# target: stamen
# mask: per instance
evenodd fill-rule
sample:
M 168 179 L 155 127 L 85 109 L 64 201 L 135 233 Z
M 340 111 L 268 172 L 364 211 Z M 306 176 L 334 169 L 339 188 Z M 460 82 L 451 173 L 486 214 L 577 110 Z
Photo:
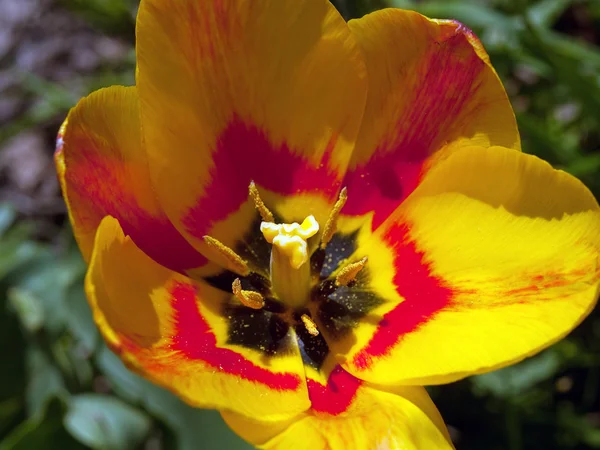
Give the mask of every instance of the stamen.
M 338 199 L 335 204 L 329 216 L 325 225 L 323 233 L 321 239 L 321 248 L 324 249 L 331 239 L 337 228 L 337 223 L 339 216 L 341 210 L 345 204 L 347 200 L 347 190 L 345 186 L 340 192 Z
M 254 201 L 255 207 L 258 211 L 263 221 L 268 222 L 274 222 L 274 217 L 270 210 L 266 206 L 262 200 L 254 182 L 251 180 L 249 187 L 249 194 L 253 201 Z
M 222 265 L 234 272 L 240 275 L 245 276 L 249 274 L 250 270 L 246 262 L 233 250 L 217 240 L 207 235 L 202 238 L 209 248 L 214 252 L 215 256 L 219 258 Z
M 261 309 L 264 305 L 264 297 L 259 293 L 254 291 L 242 290 L 240 278 L 236 278 L 232 284 L 232 292 L 241 303 L 245 306 L 254 309 Z
M 301 319 L 308 333 L 313 336 L 318 336 L 319 334 L 316 324 L 307 314 L 302 314 Z
M 354 281 L 359 272 L 363 269 L 369 258 L 365 257 L 360 260 L 354 263 L 349 264 L 340 270 L 340 271 L 336 277 L 335 282 L 336 286 L 346 286 L 353 281 Z

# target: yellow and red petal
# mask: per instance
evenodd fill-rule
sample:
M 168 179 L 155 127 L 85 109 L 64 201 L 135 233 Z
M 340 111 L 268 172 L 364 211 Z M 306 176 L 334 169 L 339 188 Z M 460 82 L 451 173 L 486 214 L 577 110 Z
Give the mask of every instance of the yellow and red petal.
M 360 381 L 337 366 L 323 385 L 320 379 L 309 379 L 309 392 L 312 403 L 312 409 L 289 421 L 269 422 L 253 420 L 228 411 L 222 412 L 224 419 L 235 432 L 252 444 L 264 449 L 296 449 L 313 448 L 333 450 L 342 450 L 376 448 L 397 449 L 452 449 L 445 426 L 440 416 L 423 387 L 401 387 L 386 391 Z
M 310 406 L 302 362 L 292 329 L 285 338 L 287 346 L 274 356 L 231 343 L 231 336 L 228 332 L 229 318 L 223 315 L 224 308 L 232 295 L 195 281 L 157 264 L 140 250 L 130 238 L 125 236 L 116 219 L 107 216 L 100 224 L 86 281 L 86 292 L 98 326 L 109 346 L 135 371 L 174 392 L 193 406 L 232 410 L 251 417 L 260 417 L 266 420 L 285 420 L 304 411 Z
M 546 163 L 532 156 L 501 147 L 466 147 L 455 152 L 431 170 L 415 191 L 358 251 L 369 251 L 373 289 L 389 301 L 368 313 L 368 318 L 332 347 L 345 354 L 344 367 L 359 378 L 380 383 L 430 384 L 448 382 L 473 374 L 486 372 L 518 361 L 537 352 L 563 337 L 589 313 L 597 300 L 600 282 L 600 211 L 597 201 L 582 183 L 566 173 L 554 170 Z
M 141 2 L 137 24 L 137 83 L 140 94 L 142 117 L 152 177 L 161 203 L 176 226 L 198 249 L 203 250 L 202 235 L 209 234 L 229 245 L 246 233 L 254 209 L 248 198 L 248 185 L 253 179 L 260 190 L 285 196 L 311 192 L 330 203 L 335 200 L 358 132 L 366 98 L 366 71 L 360 52 L 344 20 L 327 0 L 293 0 L 240 2 L 236 0 L 184 0 L 176 2 L 148 0 Z M 312 203 L 306 201 L 302 219 L 312 213 Z
M 380 224 L 415 188 L 431 166 L 451 153 L 452 149 L 468 143 L 483 146 L 498 145 L 518 149 L 520 142 L 514 114 L 504 89 L 481 44 L 474 34 L 462 24 L 454 21 L 431 20 L 415 12 L 387 8 L 349 22 L 349 27 L 363 52 L 368 72 L 369 88 L 366 108 L 356 146 L 344 184 L 348 188 L 349 199 L 344 209 L 344 214 L 361 215 L 374 210 L 374 226 Z
M 83 99 L 70 112 L 58 135 L 55 159 L 64 197 L 67 203 L 76 238 L 86 261 L 90 260 L 96 231 L 103 217 L 110 215 L 118 219 L 125 233 L 130 236 L 142 250 L 159 263 L 174 270 L 182 271 L 200 266 L 205 263 L 205 258 L 200 254 L 181 236 L 162 211 L 151 185 L 141 133 L 137 92 L 134 87 L 115 86 L 95 92 Z

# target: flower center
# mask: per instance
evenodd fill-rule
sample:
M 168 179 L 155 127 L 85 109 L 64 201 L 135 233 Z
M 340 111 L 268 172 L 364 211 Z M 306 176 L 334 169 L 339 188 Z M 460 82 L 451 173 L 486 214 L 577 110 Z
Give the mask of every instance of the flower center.
M 312 215 L 306 218 L 301 224 L 296 223 L 288 224 L 279 224 L 263 221 L 260 226 L 260 230 L 267 241 L 272 245 L 270 263 L 270 275 L 272 287 L 279 300 L 296 309 L 302 307 L 308 302 L 310 291 L 310 281 L 311 277 L 309 259 L 307 240 L 317 234 L 320 226 Z
M 276 317 L 288 326 L 301 327 L 302 332 L 307 339 L 321 339 L 317 324 L 313 318 L 317 308 L 323 308 L 329 296 L 338 290 L 352 286 L 367 262 L 367 257 L 331 270 L 325 278 L 320 275 L 328 245 L 336 233 L 340 212 L 347 199 L 346 188 L 342 189 L 321 232 L 319 245 L 309 245 L 309 239 L 316 236 L 321 228 L 314 216 L 310 215 L 300 223 L 276 223 L 273 214 L 264 203 L 254 183 L 250 183 L 249 194 L 262 220 L 260 230 L 266 242 L 271 245 L 270 253 L 269 275 L 267 279 L 236 252 L 219 241 L 209 236 L 203 236 L 207 251 L 212 261 L 227 269 L 229 274 L 234 275 L 231 291 L 239 303 L 250 310 L 260 310 L 257 317 Z M 235 332 L 246 336 L 245 326 Z M 322 345 L 313 344 L 314 349 L 318 354 Z M 248 312 L 252 318 L 255 313 Z M 239 338 L 234 332 L 233 338 Z

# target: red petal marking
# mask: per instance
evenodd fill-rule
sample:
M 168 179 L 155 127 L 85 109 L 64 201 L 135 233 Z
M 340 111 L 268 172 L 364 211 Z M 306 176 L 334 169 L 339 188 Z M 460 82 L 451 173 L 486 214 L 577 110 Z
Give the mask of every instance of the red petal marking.
M 351 404 L 355 397 L 356 393 L 362 382 L 357 378 L 347 372 L 338 364 L 330 373 L 326 386 L 310 378 L 307 378 L 307 385 L 312 411 L 319 413 L 324 413 L 332 415 L 338 415 L 346 411 Z
M 269 141 L 265 132 L 234 118 L 219 137 L 216 150 L 211 154 L 214 165 L 211 174 L 212 181 L 207 185 L 204 193 L 183 218 L 183 224 L 193 236 L 200 238 L 207 233 L 212 222 L 223 220 L 248 199 L 248 185 L 253 179 L 260 187 L 285 195 L 290 195 L 303 192 L 317 192 L 332 199 L 336 196 L 340 186 L 341 176 L 329 166 L 329 159 L 337 138 L 332 139 L 325 152 L 321 163 L 317 166 L 312 166 L 304 156 L 295 153 L 285 143 L 276 148 Z
M 83 139 L 77 139 L 69 143 L 77 154 L 74 158 L 67 154 L 65 177 L 67 185 L 67 195 L 71 203 L 71 211 L 77 221 L 81 221 L 84 227 L 97 227 L 104 216 L 110 215 L 118 219 L 125 235 L 129 235 L 138 247 L 146 254 L 158 263 L 172 270 L 179 272 L 204 265 L 207 260 L 193 248 L 174 227 L 164 214 L 156 216 L 150 214 L 140 207 L 124 174 L 120 173 L 119 166 L 127 163 L 100 154 Z M 62 139 L 59 135 L 58 153 L 63 151 Z
M 465 124 L 457 123 L 457 119 L 479 87 L 477 78 L 486 66 L 473 49 L 467 37 L 473 33 L 459 23 L 456 29 L 441 37 L 440 41 L 432 42 L 428 54 L 424 55 L 413 75 L 419 82 L 397 125 L 400 135 L 393 141 L 380 143 L 371 160 L 347 173 L 343 183 L 349 190 L 349 198 L 344 210 L 344 214 L 359 215 L 374 211 L 373 228 L 377 227 L 416 187 L 426 169 L 425 165 L 428 157 L 440 149 L 445 141 L 461 135 Z
M 188 56 L 192 67 L 201 67 L 203 60 L 217 60 L 224 55 L 223 49 L 231 49 L 235 41 L 243 35 L 244 31 L 239 15 L 230 11 L 231 7 L 223 0 L 213 0 L 209 2 L 188 2 L 185 15 L 190 35 L 189 40 L 195 44 L 190 47 L 194 51 Z M 159 10 L 153 14 L 163 14 Z
M 374 359 L 385 355 L 399 342 L 404 335 L 415 331 L 423 324 L 433 319 L 436 313 L 450 305 L 453 297 L 453 291 L 443 285 L 443 281 L 431 274 L 430 266 L 424 259 L 424 253 L 417 249 L 414 241 L 410 239 L 409 228 L 406 223 L 396 223 L 387 230 L 383 238 L 395 252 L 394 263 L 396 270 L 394 282 L 398 292 L 405 300 L 384 315 L 369 343 L 359 352 L 354 357 L 353 364 L 361 370 L 367 369 Z
M 236 376 L 246 380 L 260 383 L 274 390 L 298 390 L 302 381 L 298 375 L 291 373 L 275 373 L 255 365 L 246 359 L 241 354 L 229 349 L 217 347 L 216 338 L 205 320 L 201 315 L 198 309 L 196 288 L 191 285 L 177 282 L 170 290 L 172 307 L 174 311 L 174 320 L 176 324 L 176 331 L 173 341 L 172 349 L 180 352 L 190 360 L 200 360 L 204 363 L 222 372 Z

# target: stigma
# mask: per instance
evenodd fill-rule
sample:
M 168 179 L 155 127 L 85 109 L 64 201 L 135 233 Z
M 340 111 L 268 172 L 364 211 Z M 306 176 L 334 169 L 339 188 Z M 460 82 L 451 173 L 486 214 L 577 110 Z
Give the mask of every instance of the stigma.
M 290 265 L 295 269 L 298 269 L 309 260 L 308 247 L 307 240 L 317 234 L 319 230 L 319 225 L 314 216 L 310 215 L 300 224 L 296 223 L 288 224 L 276 224 L 272 222 L 262 222 L 260 226 L 261 231 L 266 240 L 289 258 Z
M 310 215 L 300 224 L 295 222 L 290 224 L 286 223 L 279 224 L 263 221 L 259 227 L 266 241 L 272 244 L 270 263 L 270 277 L 273 290 L 280 301 L 294 308 L 301 308 L 307 303 L 310 296 L 311 282 L 310 264 L 306 264 L 310 258 L 308 250 L 308 240 L 319 232 L 319 225 L 314 216 Z

